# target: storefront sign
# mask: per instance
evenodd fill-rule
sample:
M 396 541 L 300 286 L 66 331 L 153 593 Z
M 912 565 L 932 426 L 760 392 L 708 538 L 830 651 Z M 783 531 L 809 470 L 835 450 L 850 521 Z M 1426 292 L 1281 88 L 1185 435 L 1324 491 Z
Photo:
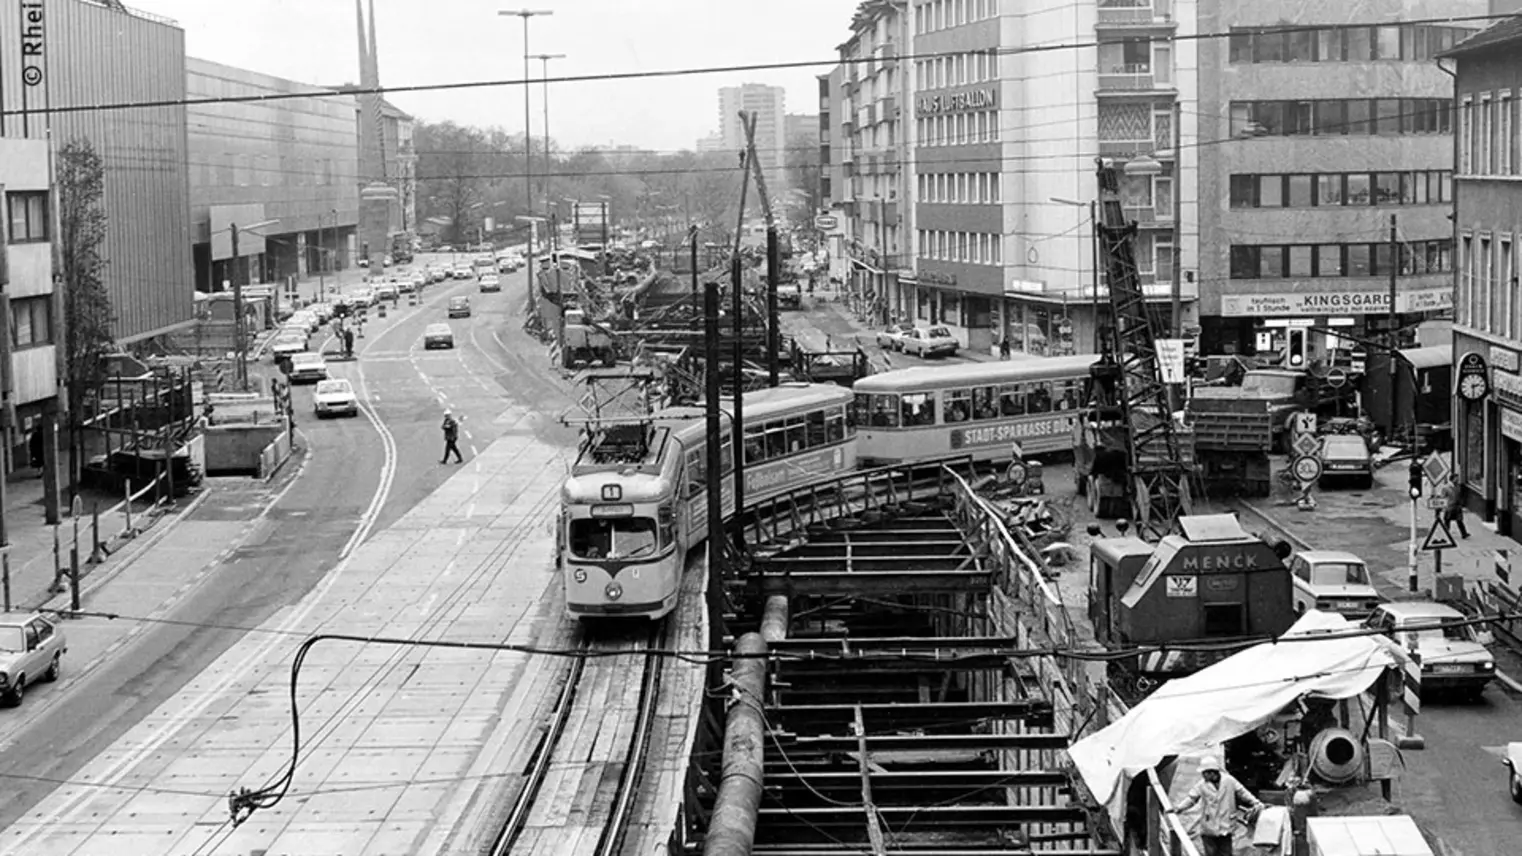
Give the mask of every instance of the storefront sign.
M 997 88 L 987 88 L 920 97 L 917 101 L 917 114 L 921 116 L 937 114 L 997 108 Z
M 1498 401 L 1522 409 L 1522 376 L 1501 372 L 1493 372 L 1492 383 L 1492 389 Z
M 1499 410 L 1502 436 L 1515 441 L 1522 442 L 1522 413 L 1508 409 L 1503 408 Z
M 1516 374 L 1522 370 L 1522 361 L 1519 361 L 1519 354 L 1515 351 L 1497 346 L 1491 345 L 1488 350 L 1489 361 L 1495 368 Z
M 918 281 L 925 284 L 948 286 L 954 286 L 958 283 L 955 275 L 933 271 L 921 271 L 918 275 Z
M 1366 290 L 1225 295 L 1222 299 L 1222 315 L 1230 317 L 1271 316 L 1317 316 L 1355 314 L 1377 314 L 1389 312 L 1389 295 L 1387 290 Z M 1451 286 L 1403 291 L 1397 294 L 1396 311 L 1402 313 L 1441 311 L 1453 307 Z

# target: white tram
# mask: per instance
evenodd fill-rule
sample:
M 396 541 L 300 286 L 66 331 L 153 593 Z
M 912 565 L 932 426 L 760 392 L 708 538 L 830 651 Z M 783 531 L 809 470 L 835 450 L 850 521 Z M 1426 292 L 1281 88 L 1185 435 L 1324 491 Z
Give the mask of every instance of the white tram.
M 707 430 L 703 407 L 668 407 L 643 421 L 607 425 L 592 431 L 562 489 L 559 544 L 568 613 L 578 618 L 609 616 L 661 618 L 675 607 L 688 552 L 707 538 Z M 855 432 L 850 420 L 851 391 L 834 385 L 787 384 L 745 394 L 742 411 L 746 468 L 744 478 L 747 505 L 856 467 Z M 721 400 L 721 507 L 726 518 L 734 511 L 732 399 Z

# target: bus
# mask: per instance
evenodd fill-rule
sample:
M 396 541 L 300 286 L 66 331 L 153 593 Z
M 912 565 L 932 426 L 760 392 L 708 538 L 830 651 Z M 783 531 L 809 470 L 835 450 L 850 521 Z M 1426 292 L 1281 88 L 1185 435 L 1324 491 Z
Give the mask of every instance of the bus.
M 859 463 L 865 468 L 909 461 L 967 454 L 980 461 L 1008 459 L 1016 443 L 1024 456 L 1072 451 L 1076 417 L 1085 403 L 1083 396 L 1091 365 L 1099 359 L 1093 354 L 916 367 L 885 372 L 857 380 L 854 386 Z

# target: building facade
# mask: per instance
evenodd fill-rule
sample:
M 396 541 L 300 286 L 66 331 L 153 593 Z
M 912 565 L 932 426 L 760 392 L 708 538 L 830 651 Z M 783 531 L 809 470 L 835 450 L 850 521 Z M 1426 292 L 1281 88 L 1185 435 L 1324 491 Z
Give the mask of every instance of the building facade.
M 312 92 L 313 96 L 256 102 L 194 103 L 190 105 L 191 234 L 197 290 L 208 292 L 224 290 L 237 274 L 243 283 L 280 282 L 291 276 L 304 277 L 349 266 L 357 252 L 359 138 L 354 97 L 346 95 L 319 95 L 319 88 L 201 59 L 189 59 L 183 72 L 190 99 Z M 237 253 L 233 251 L 232 226 L 239 226 Z
M 785 88 L 758 84 L 744 84 L 740 86 L 721 88 L 719 92 L 719 126 L 724 148 L 734 151 L 745 149 L 745 133 L 740 121 L 740 112 L 754 113 L 756 117 L 755 144 L 768 185 L 780 192 L 784 184 L 785 150 Z
M 1454 235 L 1457 243 L 1454 275 L 1454 354 L 1456 399 L 1454 403 L 1454 480 L 1470 509 L 1495 520 L 1501 533 L 1522 541 L 1522 290 L 1518 286 L 1519 254 L 1522 249 L 1522 97 L 1522 19 L 1501 23 L 1446 53 L 1443 61 L 1455 70 L 1453 111 L 1456 134 L 1453 192 Z M 1489 383 L 1465 385 L 1465 376 L 1479 371 Z
M 382 155 L 387 180 L 397 191 L 399 204 L 392 213 L 392 234 L 412 236 L 416 233 L 416 202 L 417 188 L 416 169 L 417 157 L 413 138 L 414 118 L 383 98 L 381 106 L 383 150 Z
M 104 163 L 103 205 L 107 218 L 104 279 L 113 306 L 113 331 L 119 343 L 126 344 L 169 332 L 194 321 L 194 292 L 189 245 L 187 141 L 183 31 L 173 21 L 92 0 L 55 0 L 0 17 L 0 67 L 17 72 L 0 75 L 0 136 L 51 140 L 60 147 L 76 140 L 88 140 Z M 149 102 L 165 105 L 130 109 L 45 112 L 48 107 Z
M 13 449 L 24 440 L 56 401 L 60 380 L 59 345 L 62 340 L 61 297 L 54 289 L 53 239 L 55 230 L 48 141 L 6 137 L 0 139 L 0 186 L 5 204 L 4 260 L 9 275 L 0 305 L 8 305 L 10 317 L 11 399 L 17 420 L 5 446 Z
M 1347 25 L 1347 11 L 1280 0 L 1201 0 L 1200 30 L 1231 33 L 1229 38 L 1199 42 L 1200 136 L 1209 146 L 1199 190 L 1204 240 L 1200 260 L 1202 349 L 1207 353 L 1281 352 L 1290 326 L 1334 327 L 1356 337 L 1381 338 L 1388 330 L 1392 291 L 1398 329 L 1451 312 L 1454 256 L 1450 214 L 1453 191 L 1453 141 L 1452 80 L 1433 59 L 1474 31 L 1456 27 L 1402 24 L 1398 21 L 1486 14 L 1487 0 L 1395 0 L 1366 4 L 1359 21 L 1390 21 L 1387 26 Z M 1307 337 L 1311 358 L 1352 359 L 1356 350 L 1349 339 L 1313 332 Z M 1290 19 L 1305 30 L 1267 30 Z

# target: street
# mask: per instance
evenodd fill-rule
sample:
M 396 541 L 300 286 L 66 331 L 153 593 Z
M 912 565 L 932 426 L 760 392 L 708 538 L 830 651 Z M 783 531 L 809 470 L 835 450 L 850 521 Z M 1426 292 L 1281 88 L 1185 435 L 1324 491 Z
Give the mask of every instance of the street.
M 19 774 L 0 796 L 0 828 L 6 827 L 196 676 L 250 629 L 299 600 L 367 534 L 382 531 L 462 466 L 440 464 L 442 413 L 448 408 L 462 422 L 461 446 L 468 468 L 475 453 L 503 434 L 527 432 L 562 443 L 574 436 L 552 418 L 569 405 L 539 343 L 520 331 L 525 273 L 505 277 L 502 293 L 478 295 L 474 281 L 444 282 L 427 288 L 422 306 L 402 306 L 383 321 L 372 316 L 355 362 L 330 362 L 331 376 L 351 379 L 365 404 L 358 419 L 313 419 L 310 387 L 296 387 L 294 404 L 303 461 L 292 461 L 270 486 L 248 479 L 220 479 L 209 499 L 181 524 L 185 537 L 225 538 L 264 508 L 241 541 L 203 573 L 198 566 L 176 567 L 167 571 L 182 582 L 176 595 L 101 665 L 72 683 L 68 674 L 83 671 L 88 664 L 69 660 L 64 681 L 38 693 L 21 709 L 6 712 L 0 767 Z M 442 319 L 449 296 L 469 294 L 473 316 L 451 321 L 458 343 L 454 350 L 424 352 L 420 340 L 424 326 Z M 95 600 L 89 610 L 131 614 L 127 605 Z M 65 629 L 73 635 L 79 625 L 106 621 L 84 618 Z

